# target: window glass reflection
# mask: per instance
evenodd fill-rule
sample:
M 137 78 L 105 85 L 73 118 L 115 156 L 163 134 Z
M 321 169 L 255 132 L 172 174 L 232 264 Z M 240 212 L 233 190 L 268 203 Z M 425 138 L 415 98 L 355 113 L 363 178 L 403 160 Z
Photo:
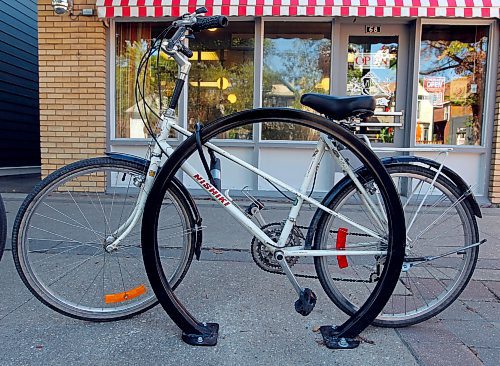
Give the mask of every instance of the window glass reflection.
M 395 112 L 396 104 L 397 71 L 398 49 L 398 36 L 350 36 L 348 50 L 347 95 L 370 95 L 375 97 L 377 106 L 375 112 Z M 394 123 L 394 116 L 379 116 L 370 117 L 367 122 L 380 123 L 382 127 L 362 127 L 360 133 L 367 135 L 372 142 L 390 143 L 394 142 L 394 127 L 384 127 L 383 123 Z
M 263 69 L 263 107 L 289 107 L 299 109 L 307 109 L 299 103 L 301 95 L 310 92 L 328 94 L 330 86 L 331 23 L 277 22 L 265 22 Z M 264 124 L 262 131 L 262 140 L 313 140 L 317 139 L 317 134 L 306 128 L 277 122 Z
M 488 26 L 474 26 L 424 25 L 422 31 L 422 38 L 420 52 L 420 63 L 417 108 L 416 144 L 476 145 L 480 145 L 482 136 L 485 80 L 486 71 L 488 36 Z
M 197 33 L 194 40 L 190 40 L 190 49 L 195 53 L 191 59 L 192 66 L 189 78 L 188 121 L 188 128 L 192 130 L 195 123 L 199 121 L 205 123 L 226 115 L 253 107 L 254 53 L 254 22 L 245 22 L 231 21 L 227 28 Z M 240 127 L 227 132 L 217 137 L 229 139 L 252 139 L 252 125 Z
M 116 27 L 115 100 L 115 138 L 148 138 L 149 136 L 141 118 L 136 103 L 135 94 L 136 74 L 141 59 L 155 37 L 165 28 L 167 24 L 155 23 L 118 23 Z M 157 114 L 160 106 L 160 90 L 163 106 L 167 105 L 168 99 L 172 93 L 177 75 L 177 65 L 163 54 L 154 53 L 150 59 L 144 85 L 145 98 L 140 100 L 141 112 L 145 112 L 142 104 L 147 103 Z M 152 127 L 156 126 L 157 120 L 152 112 L 148 112 L 148 118 Z M 158 90 L 158 80 L 162 89 Z

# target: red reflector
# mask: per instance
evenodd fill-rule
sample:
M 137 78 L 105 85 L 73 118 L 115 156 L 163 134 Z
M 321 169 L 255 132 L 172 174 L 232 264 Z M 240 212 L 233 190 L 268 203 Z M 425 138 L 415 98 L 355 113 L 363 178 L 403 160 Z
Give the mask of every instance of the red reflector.
M 346 240 L 347 236 L 348 230 L 347 228 L 339 228 L 338 231 L 337 235 L 336 248 L 337 250 L 341 250 L 345 249 Z M 337 256 L 337 260 L 338 262 L 339 268 L 344 268 L 348 267 L 348 262 L 346 256 Z

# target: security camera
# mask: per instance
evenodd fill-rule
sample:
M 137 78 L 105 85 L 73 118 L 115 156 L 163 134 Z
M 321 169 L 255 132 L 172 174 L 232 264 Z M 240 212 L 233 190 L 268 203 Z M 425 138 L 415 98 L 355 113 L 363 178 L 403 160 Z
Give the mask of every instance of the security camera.
M 52 0 L 52 3 L 51 3 L 55 13 L 58 15 L 63 15 L 67 13 L 72 11 L 73 5 L 73 0 Z

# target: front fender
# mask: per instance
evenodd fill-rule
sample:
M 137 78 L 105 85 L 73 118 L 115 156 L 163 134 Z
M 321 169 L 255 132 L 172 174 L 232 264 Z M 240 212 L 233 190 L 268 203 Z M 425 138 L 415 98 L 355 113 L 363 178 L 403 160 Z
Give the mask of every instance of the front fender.
M 193 198 L 182 183 L 175 177 L 171 180 L 173 185 L 181 195 L 181 198 L 187 205 L 189 207 L 190 213 L 194 219 L 194 221 L 198 228 L 201 228 L 202 219 L 198 209 L 195 203 Z M 128 161 L 136 163 L 143 165 L 145 170 L 149 167 L 149 160 L 134 155 L 119 153 L 111 152 L 107 152 L 106 155 L 110 158 L 115 160 L 124 161 Z M 201 254 L 202 236 L 202 230 L 196 230 L 195 250 L 195 254 L 198 260 Z
M 134 155 L 121 153 L 111 152 L 106 152 L 106 156 L 110 157 L 112 159 L 122 161 L 129 161 L 140 164 L 146 167 L 150 166 L 149 165 L 149 160 L 139 157 Z

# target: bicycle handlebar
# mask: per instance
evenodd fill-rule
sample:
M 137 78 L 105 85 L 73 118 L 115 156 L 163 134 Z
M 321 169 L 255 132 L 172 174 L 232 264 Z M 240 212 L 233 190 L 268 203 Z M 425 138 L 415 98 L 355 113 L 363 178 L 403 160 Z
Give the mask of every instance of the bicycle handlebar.
M 219 28 L 225 28 L 229 22 L 227 16 L 212 16 L 208 17 L 202 17 L 196 18 L 196 22 L 190 27 L 193 32 L 198 32 L 206 29 Z

